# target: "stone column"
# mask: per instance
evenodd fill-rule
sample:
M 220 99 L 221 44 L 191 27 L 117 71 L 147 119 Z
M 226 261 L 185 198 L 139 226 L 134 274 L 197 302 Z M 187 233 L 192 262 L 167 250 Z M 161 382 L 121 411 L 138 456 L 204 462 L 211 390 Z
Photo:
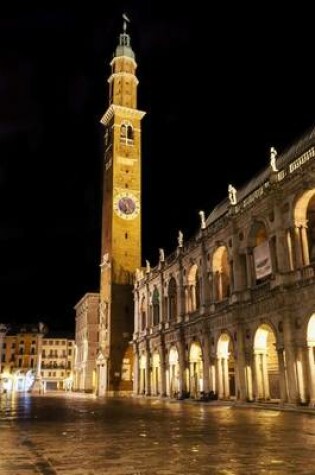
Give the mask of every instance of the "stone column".
M 228 359 L 229 358 L 226 357 L 222 358 L 223 368 L 222 367 L 223 379 L 223 389 L 225 399 L 230 397 L 229 378 L 228 363 Z
M 291 230 L 289 229 L 288 228 L 286 236 L 287 240 L 288 255 L 289 265 L 289 270 L 292 271 L 294 270 L 294 261 L 293 256 L 292 241 Z
M 179 323 L 181 322 L 186 311 L 185 306 L 185 295 L 183 279 L 183 275 L 182 258 L 181 256 L 182 252 L 182 248 L 178 248 L 179 258 L 178 256 L 179 264 L 179 275 L 178 282 L 177 303 L 177 322 Z
M 258 353 L 254 353 L 254 366 L 255 370 L 254 377 L 255 397 L 256 401 L 257 400 L 262 398 L 262 394 L 261 387 L 262 389 L 261 369 L 260 354 Z
M 141 324 L 139 320 L 140 320 L 141 317 L 139 313 L 139 294 L 138 290 L 135 289 L 134 292 L 134 332 L 137 334 L 141 328 Z
M 205 309 L 209 307 L 210 303 L 210 288 L 208 278 L 208 271 L 207 250 L 205 238 L 204 236 L 203 238 L 201 248 L 202 255 L 201 270 L 202 277 L 201 282 L 202 286 L 201 291 L 201 307 L 205 312 Z
M 246 271 L 247 283 L 247 287 L 249 290 L 252 286 L 253 278 L 252 271 L 253 273 L 252 258 L 252 249 L 248 248 L 246 254 Z
M 161 396 L 165 396 L 166 394 L 166 366 L 164 350 L 164 345 L 160 345 L 159 351 L 160 369 L 160 375 L 159 388 L 159 392 Z
M 207 335 L 206 335 L 203 342 L 202 352 L 203 354 L 203 391 L 206 393 L 210 392 L 209 391 L 209 339 Z
M 41 323 L 39 323 L 39 329 L 37 335 L 37 357 L 35 375 L 35 381 L 31 389 L 31 392 L 35 392 L 40 393 L 42 390 L 41 366 L 42 356 L 42 344 L 44 332 L 44 325 Z
M 185 367 L 186 369 L 185 354 L 184 343 L 178 339 L 177 343 L 178 355 L 179 376 L 179 382 L 178 380 L 179 386 L 179 392 L 180 396 L 187 391 L 185 376 Z
M 237 366 L 236 397 L 242 401 L 246 401 L 246 389 L 247 385 L 246 376 L 245 353 L 244 336 L 243 328 L 241 324 L 239 324 L 237 330 L 237 358 L 236 362 Z
M 139 384 L 139 352 L 137 344 L 134 343 L 133 348 L 134 361 L 133 364 L 133 393 L 134 395 L 138 395 L 140 391 Z
M 292 404 L 297 404 L 299 401 L 297 384 L 296 369 L 296 363 L 295 348 L 293 342 L 292 332 L 291 328 L 290 315 L 283 315 L 283 338 L 285 354 L 286 366 L 286 371 L 288 383 L 288 402 Z
M 303 350 L 301 347 L 297 347 L 296 350 L 296 361 L 297 377 L 298 397 L 301 402 L 304 403 L 306 402 L 305 387 L 304 381 L 303 360 Z
M 270 392 L 269 379 L 268 372 L 267 357 L 266 353 L 262 353 L 261 356 L 261 365 L 263 382 L 263 386 L 264 398 L 266 399 L 270 399 Z
M 309 405 L 313 407 L 315 406 L 315 374 L 314 353 L 314 347 L 308 347 L 308 366 L 309 382 L 308 380 L 309 386 L 309 394 L 310 400 Z
M 149 348 L 147 348 L 146 351 L 146 359 L 145 378 L 145 395 L 149 396 L 150 394 L 151 396 L 151 357 Z
M 222 358 L 217 356 L 216 363 L 216 375 L 217 387 L 218 397 L 219 399 L 223 399 L 224 393 L 223 381 L 222 366 Z
M 295 227 L 294 230 L 295 242 L 295 246 L 296 258 L 297 268 L 301 268 L 303 265 L 303 257 L 302 248 L 301 235 L 301 231 L 300 227 Z
M 301 231 L 301 240 L 302 250 L 303 262 L 305 266 L 308 266 L 310 263 L 309 255 L 308 240 L 307 233 L 307 229 L 305 225 L 304 225 L 300 227 Z
M 278 348 L 280 349 L 277 349 L 278 356 L 279 374 L 280 395 L 280 400 L 281 404 L 282 404 L 286 403 L 288 398 L 287 399 L 286 378 L 286 373 L 284 357 L 284 352 L 283 348 Z

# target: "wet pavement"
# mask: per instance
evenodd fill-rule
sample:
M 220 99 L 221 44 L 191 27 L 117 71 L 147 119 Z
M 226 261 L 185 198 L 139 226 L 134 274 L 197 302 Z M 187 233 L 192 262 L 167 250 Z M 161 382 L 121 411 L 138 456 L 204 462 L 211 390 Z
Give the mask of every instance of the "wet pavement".
M 315 474 L 315 414 L 232 406 L 165 401 L 154 399 L 115 399 L 101 400 L 88 396 L 67 394 L 66 395 L 23 396 L 17 397 L 2 396 L 0 404 L 0 475 L 56 474 L 69 475 L 168 475 L 189 474 L 193 475 L 302 474 Z

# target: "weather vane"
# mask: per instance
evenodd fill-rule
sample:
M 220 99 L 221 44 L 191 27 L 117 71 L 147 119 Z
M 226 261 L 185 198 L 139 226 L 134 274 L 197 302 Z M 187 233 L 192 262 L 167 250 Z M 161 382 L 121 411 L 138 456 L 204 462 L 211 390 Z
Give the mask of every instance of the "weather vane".
M 127 13 L 123 13 L 122 15 L 123 21 L 124 19 L 123 24 L 123 29 L 124 33 L 126 33 L 127 27 L 127 23 L 130 23 L 130 20 L 126 14 Z

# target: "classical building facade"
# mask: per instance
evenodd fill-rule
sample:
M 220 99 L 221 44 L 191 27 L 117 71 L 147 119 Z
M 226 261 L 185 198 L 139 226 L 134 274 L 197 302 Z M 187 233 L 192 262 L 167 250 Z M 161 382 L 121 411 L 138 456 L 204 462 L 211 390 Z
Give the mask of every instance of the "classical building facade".
M 91 392 L 96 392 L 96 358 L 98 353 L 99 343 L 99 293 L 87 293 L 75 306 L 76 315 L 75 330 L 75 349 L 74 372 L 74 391 Z
M 137 272 L 134 288 L 135 311 L 133 343 L 134 351 L 134 394 L 176 397 L 235 399 L 243 401 L 266 400 L 277 400 L 283 403 L 315 405 L 315 366 L 314 362 L 315 330 L 315 128 L 281 155 L 277 156 L 275 149 L 271 149 L 270 162 L 264 171 L 239 190 L 230 185 L 227 199 L 216 207 L 208 217 L 201 211 L 200 231 L 187 242 L 183 242 L 183 234 L 178 234 L 178 246 L 174 253 L 164 259 L 164 252 L 160 249 L 160 260 L 156 267 Z
M 0 340 L 0 391 L 13 392 L 44 392 L 45 389 L 70 389 L 72 386 L 72 372 L 74 352 L 74 339 L 62 338 L 47 334 L 48 329 L 41 323 L 33 325 L 29 324 L 18 327 L 13 327 L 4 324 L 0 325 L 2 336 Z

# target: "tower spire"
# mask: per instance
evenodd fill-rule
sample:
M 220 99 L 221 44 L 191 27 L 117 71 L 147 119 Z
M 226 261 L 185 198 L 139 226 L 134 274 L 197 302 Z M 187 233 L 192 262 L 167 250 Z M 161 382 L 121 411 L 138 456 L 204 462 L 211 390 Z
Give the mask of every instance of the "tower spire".
M 116 49 L 115 53 L 115 57 L 123 56 L 127 56 L 133 58 L 131 59 L 135 59 L 135 55 L 131 47 L 130 39 L 130 35 L 127 32 L 127 26 L 130 21 L 129 17 L 124 13 L 122 14 L 123 24 L 123 31 L 119 36 L 119 43 Z

